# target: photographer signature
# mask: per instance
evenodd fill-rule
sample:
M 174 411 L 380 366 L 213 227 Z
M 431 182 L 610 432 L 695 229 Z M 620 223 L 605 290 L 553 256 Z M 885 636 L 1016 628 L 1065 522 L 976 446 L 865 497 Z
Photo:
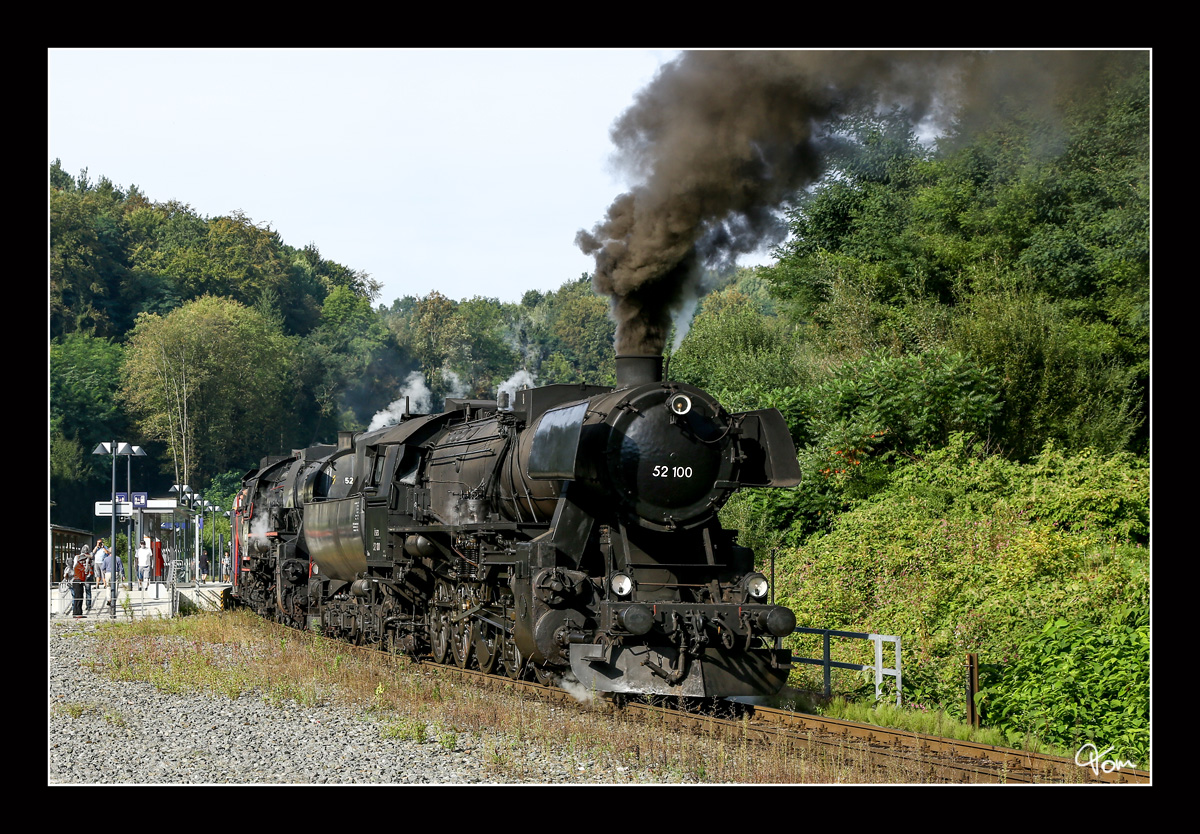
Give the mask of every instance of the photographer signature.
M 1089 742 L 1083 745 L 1075 755 L 1075 762 L 1077 766 L 1091 768 L 1094 774 L 1098 775 L 1102 771 L 1107 774 L 1125 767 L 1133 767 L 1134 763 L 1130 761 L 1124 761 L 1116 759 L 1101 759 L 1113 750 L 1115 746 L 1110 746 L 1102 751 L 1099 751 L 1096 745 Z M 1085 755 L 1085 751 L 1090 751 L 1086 759 L 1081 761 L 1081 756 Z

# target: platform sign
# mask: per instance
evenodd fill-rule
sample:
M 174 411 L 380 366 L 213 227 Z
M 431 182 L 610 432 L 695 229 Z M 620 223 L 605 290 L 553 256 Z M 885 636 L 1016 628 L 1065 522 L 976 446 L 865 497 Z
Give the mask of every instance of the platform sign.
M 148 493 L 142 492 L 134 492 L 132 495 L 132 503 L 135 508 L 140 509 L 145 509 L 148 505 Z
M 95 502 L 95 516 L 113 516 L 113 505 L 111 501 Z M 124 517 L 132 516 L 134 509 L 132 502 L 117 502 L 117 516 Z

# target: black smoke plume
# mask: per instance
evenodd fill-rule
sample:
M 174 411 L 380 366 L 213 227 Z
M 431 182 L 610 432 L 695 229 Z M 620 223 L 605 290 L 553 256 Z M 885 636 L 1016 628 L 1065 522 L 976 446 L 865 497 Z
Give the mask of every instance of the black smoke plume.
M 611 128 L 618 164 L 632 175 L 635 187 L 615 199 L 604 218 L 589 232 L 581 229 L 575 241 L 584 253 L 595 256 L 594 288 L 609 297 L 617 324 L 616 353 L 661 353 L 674 311 L 695 294 L 702 270 L 732 267 L 738 256 L 782 241 L 787 231 L 778 211 L 783 202 L 820 176 L 829 122 L 865 107 L 883 110 L 899 107 L 908 112 L 914 125 L 955 119 L 964 126 L 1002 96 L 1051 99 L 1066 84 L 1089 80 L 1108 53 L 1089 52 L 991 53 L 939 52 L 711 52 L 688 52 L 664 67 Z

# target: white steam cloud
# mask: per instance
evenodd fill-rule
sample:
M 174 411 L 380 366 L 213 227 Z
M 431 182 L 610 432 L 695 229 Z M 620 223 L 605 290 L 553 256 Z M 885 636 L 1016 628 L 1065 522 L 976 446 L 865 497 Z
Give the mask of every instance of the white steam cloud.
M 451 398 L 467 398 L 470 392 L 470 386 L 466 383 L 464 383 L 459 375 L 447 367 L 443 367 L 442 372 L 442 377 L 447 387 L 447 396 Z
M 267 535 L 270 530 L 270 521 L 268 513 L 258 513 L 252 518 L 249 534 L 252 541 L 256 544 L 264 548 L 269 547 L 269 540 Z
M 374 415 L 367 430 L 373 431 L 400 423 L 407 409 L 412 414 L 430 414 L 433 401 L 433 395 L 425 377 L 420 371 L 413 371 L 407 377 L 398 397 L 385 408 Z M 497 398 L 501 392 L 508 392 L 511 402 L 517 390 L 535 385 L 536 380 L 533 374 L 524 369 L 520 369 L 498 387 Z M 447 397 L 462 398 L 469 396 L 470 388 L 454 371 L 443 367 L 442 376 L 447 388 Z
M 525 369 L 519 369 L 507 380 L 499 385 L 497 392 L 497 400 L 499 400 L 501 394 L 507 393 L 509 399 L 510 407 L 515 398 L 515 394 L 520 388 L 532 387 L 536 384 L 536 380 L 533 374 Z
M 398 398 L 373 416 L 367 431 L 372 431 L 400 423 L 407 407 L 410 412 L 420 414 L 429 413 L 432 403 L 432 394 L 421 371 L 413 371 L 408 375 Z

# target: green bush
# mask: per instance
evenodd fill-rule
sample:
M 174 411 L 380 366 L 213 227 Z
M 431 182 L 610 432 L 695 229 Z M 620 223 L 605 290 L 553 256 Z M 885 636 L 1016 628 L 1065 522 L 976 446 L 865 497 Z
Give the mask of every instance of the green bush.
M 1017 646 L 1017 659 L 1007 664 L 985 665 L 982 670 L 986 685 L 978 696 L 986 723 L 1004 731 L 1013 740 L 1032 733 L 1047 741 L 1074 748 L 1091 741 L 1101 750 L 1113 746 L 1113 758 L 1145 764 L 1149 762 L 1149 614 L 1145 606 L 1121 607 L 1104 622 L 1071 621 L 1060 618 L 1048 620 L 1040 631 L 1030 634 Z
M 1051 445 L 1030 465 L 981 454 L 966 435 L 954 434 L 946 447 L 900 463 L 878 490 L 836 517 L 829 529 L 790 544 L 785 536 L 749 531 L 774 546 L 777 600 L 795 610 L 799 625 L 898 635 L 903 639 L 904 699 L 965 718 L 964 659 L 972 651 L 997 670 L 1025 661 L 1047 622 L 1100 623 L 1097 611 L 1147 612 L 1149 597 L 1149 557 L 1142 541 L 1147 534 L 1148 464 L 1129 455 L 1064 454 Z M 1123 732 L 1136 739 L 1145 727 L 1133 688 L 1108 703 L 1089 701 L 1077 708 L 1101 729 L 1128 721 Z M 847 641 L 839 646 L 837 660 L 866 663 L 874 661 L 867 641 Z M 796 673 L 795 682 L 811 687 L 821 674 L 816 666 Z M 1147 682 L 1149 664 L 1130 661 L 1121 668 Z M 842 690 L 850 694 L 859 687 L 858 679 L 842 677 Z M 750 516 L 744 504 L 731 504 L 727 516 Z M 991 683 L 992 704 L 1008 684 Z
M 773 529 L 786 530 L 793 545 L 812 532 L 827 530 L 836 516 L 885 486 L 898 463 L 914 458 L 917 449 L 942 446 L 958 431 L 987 436 L 991 420 L 998 412 L 993 375 L 960 354 L 935 349 L 919 356 L 872 355 L 820 374 L 820 380 L 807 388 L 781 387 L 769 392 L 759 383 L 743 377 L 738 390 L 718 389 L 718 397 L 731 410 L 776 407 L 784 414 L 797 445 L 802 480 L 797 490 L 760 493 L 738 500 L 755 508 Z

